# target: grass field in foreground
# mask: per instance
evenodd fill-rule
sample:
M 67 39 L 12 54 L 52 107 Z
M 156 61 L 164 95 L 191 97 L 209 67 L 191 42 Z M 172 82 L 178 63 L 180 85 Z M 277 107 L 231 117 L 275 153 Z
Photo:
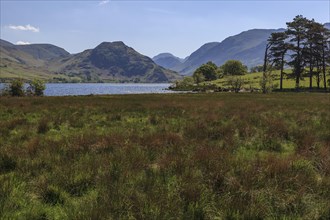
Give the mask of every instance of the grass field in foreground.
M 265 219 L 330 219 L 330 94 L 235 94 L 221 93 L 216 94 L 129 95 L 70 97 L 32 97 L 18 98 L 0 97 L 0 219 Z

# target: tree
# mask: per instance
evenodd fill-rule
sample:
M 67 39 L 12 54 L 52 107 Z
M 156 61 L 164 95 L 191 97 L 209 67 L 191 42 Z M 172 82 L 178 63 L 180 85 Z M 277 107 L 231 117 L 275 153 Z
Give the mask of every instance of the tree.
M 327 90 L 326 83 L 326 63 L 327 59 L 329 62 L 330 58 L 330 31 L 326 29 L 323 26 L 322 32 L 321 32 L 323 37 L 321 47 L 322 45 L 322 69 L 323 75 L 324 89 Z
M 32 95 L 39 96 L 43 96 L 44 92 L 44 91 L 46 87 L 44 82 L 38 79 L 34 79 L 33 81 L 29 83 L 28 91 L 31 92 Z
M 305 60 L 305 63 L 309 65 L 309 74 L 310 84 L 309 86 L 311 90 L 312 88 L 313 75 L 318 75 L 317 76 L 317 84 L 319 88 L 320 76 L 320 69 L 322 68 L 321 63 L 322 65 L 322 55 L 323 49 L 322 51 L 323 43 L 323 37 L 322 33 L 323 33 L 325 28 L 324 28 L 322 24 L 315 22 L 313 18 L 312 20 L 307 21 L 306 28 L 307 28 L 306 35 L 306 42 L 304 43 L 303 56 Z M 314 70 L 315 67 L 318 70 L 315 72 Z
M 269 64 L 269 52 L 268 52 L 271 47 L 271 43 L 269 41 L 266 45 L 264 56 L 263 72 L 263 76 L 260 84 L 261 84 L 262 91 L 263 93 L 267 93 L 266 86 L 267 81 L 268 83 L 267 76 L 267 69 L 270 69 L 266 67 L 269 67 L 268 62 Z
M 193 75 L 193 78 L 194 82 L 198 84 L 205 81 L 205 77 L 202 72 L 198 71 L 199 72 L 195 72 Z
M 12 96 L 24 96 L 24 83 L 22 79 L 14 79 L 9 85 L 9 94 Z
M 304 65 L 302 53 L 303 49 L 304 42 L 306 41 L 306 24 L 308 23 L 308 19 L 307 19 L 301 15 L 297 15 L 293 20 L 292 22 L 287 22 L 287 29 L 286 33 L 288 37 L 290 43 L 289 46 L 290 50 L 294 53 L 291 56 L 292 60 L 288 63 L 293 67 L 293 73 L 296 79 L 296 90 L 299 90 L 299 85 L 301 76 L 304 69 Z
M 243 75 L 247 73 L 247 67 L 243 65 L 241 61 L 237 60 L 227 60 L 226 63 L 221 66 L 222 71 L 224 75 Z
M 218 67 L 212 62 L 210 61 L 205 64 L 202 65 L 198 68 L 196 70 L 193 75 L 193 79 L 194 78 L 196 83 L 199 83 L 203 81 L 209 81 L 214 80 L 218 78 Z
M 280 90 L 284 89 L 283 88 L 283 76 L 284 72 L 283 72 L 285 61 L 284 57 L 287 51 L 288 47 L 287 43 L 285 41 L 287 37 L 287 36 L 285 32 L 276 32 L 271 34 L 270 38 L 268 40 L 270 47 L 270 52 L 269 57 L 272 67 L 273 65 L 278 69 L 280 69 Z

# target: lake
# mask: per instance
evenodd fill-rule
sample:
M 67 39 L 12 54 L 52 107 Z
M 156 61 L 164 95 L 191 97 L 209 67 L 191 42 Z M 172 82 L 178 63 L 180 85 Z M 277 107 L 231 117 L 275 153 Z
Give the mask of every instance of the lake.
M 92 94 L 96 95 L 113 94 L 136 94 L 157 93 L 173 93 L 175 92 L 167 89 L 171 84 L 166 83 L 162 84 L 157 84 L 147 83 L 143 84 L 115 83 L 48 83 L 44 92 L 45 96 L 63 96 L 84 95 L 88 95 Z M 0 84 L 0 89 L 6 85 L 4 84 Z

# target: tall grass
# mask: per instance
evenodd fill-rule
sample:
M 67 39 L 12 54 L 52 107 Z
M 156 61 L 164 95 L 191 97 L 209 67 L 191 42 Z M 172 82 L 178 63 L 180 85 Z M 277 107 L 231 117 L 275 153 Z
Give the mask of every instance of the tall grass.
M 256 94 L 194 94 L 63 97 L 42 97 L 14 98 L 0 97 L 0 219 L 265 219 L 328 219 L 330 215 L 330 100 L 328 94 L 283 94 L 266 95 Z

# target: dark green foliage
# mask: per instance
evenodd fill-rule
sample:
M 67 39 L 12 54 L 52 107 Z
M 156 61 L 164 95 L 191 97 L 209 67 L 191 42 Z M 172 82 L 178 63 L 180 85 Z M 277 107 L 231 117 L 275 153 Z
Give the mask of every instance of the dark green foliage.
M 0 98 L 0 219 L 18 219 L 22 216 L 33 219 L 243 219 L 328 219 L 330 200 L 330 127 L 329 98 L 327 94 L 249 94 L 220 93 L 214 94 L 127 95 L 123 96 L 49 97 Z
M 302 53 L 304 41 L 306 40 L 306 35 L 307 29 L 306 24 L 308 23 L 308 19 L 307 19 L 301 15 L 299 15 L 294 18 L 292 22 L 287 22 L 287 29 L 286 33 L 290 40 L 290 44 L 289 47 L 292 52 L 293 50 L 293 54 L 291 55 L 292 59 L 289 63 L 293 68 L 294 76 L 296 79 L 296 89 L 299 89 L 299 83 L 302 72 L 304 68 L 304 65 Z
M 24 96 L 25 92 L 24 91 L 24 84 L 23 80 L 20 79 L 16 79 L 12 81 L 9 85 L 9 94 L 13 96 Z
M 196 83 L 199 83 L 205 81 L 209 81 L 214 80 L 218 78 L 218 67 L 212 62 L 210 61 L 205 64 L 202 65 L 198 68 L 196 70 L 193 75 L 193 77 Z
M 326 83 L 326 66 L 330 65 L 326 61 L 329 56 L 330 47 L 328 41 L 329 43 L 330 36 L 329 32 L 322 24 L 318 23 L 313 20 L 309 20 L 301 15 L 299 15 L 294 18 L 292 22 L 287 22 L 287 31 L 285 32 L 290 43 L 288 45 L 288 49 L 292 52 L 291 59 L 288 64 L 293 67 L 293 74 L 296 80 L 296 88 L 298 91 L 299 87 L 300 80 L 303 76 L 303 73 L 306 66 L 308 63 L 309 67 L 310 89 L 312 89 L 312 85 L 313 69 L 316 68 L 316 75 L 318 79 L 318 87 L 319 89 L 320 77 L 320 73 L 322 68 L 323 75 L 323 79 L 324 89 L 327 90 Z
M 237 60 L 227 60 L 221 67 L 221 69 L 224 75 L 243 75 L 247 73 L 247 67 L 243 65 L 241 61 Z
M 283 75 L 284 75 L 283 71 L 285 63 L 285 59 L 284 58 L 287 51 L 289 47 L 287 43 L 284 41 L 288 38 L 285 32 L 278 32 L 276 33 L 272 33 L 268 41 L 271 46 L 270 49 L 270 55 L 269 59 L 272 66 L 275 66 L 275 68 L 280 70 L 280 90 L 284 89 L 283 88 Z

